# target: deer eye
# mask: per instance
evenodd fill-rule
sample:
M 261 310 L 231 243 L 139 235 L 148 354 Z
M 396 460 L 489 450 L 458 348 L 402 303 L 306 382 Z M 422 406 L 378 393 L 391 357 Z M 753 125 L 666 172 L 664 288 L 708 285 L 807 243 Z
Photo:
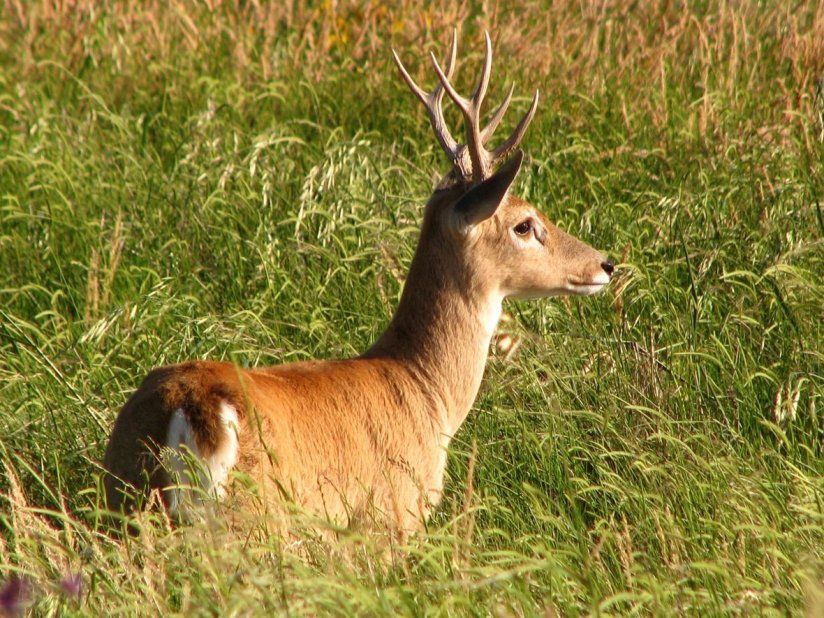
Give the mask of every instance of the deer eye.
M 517 235 L 522 236 L 528 234 L 532 229 L 532 223 L 530 219 L 526 219 L 514 227 L 514 230 Z

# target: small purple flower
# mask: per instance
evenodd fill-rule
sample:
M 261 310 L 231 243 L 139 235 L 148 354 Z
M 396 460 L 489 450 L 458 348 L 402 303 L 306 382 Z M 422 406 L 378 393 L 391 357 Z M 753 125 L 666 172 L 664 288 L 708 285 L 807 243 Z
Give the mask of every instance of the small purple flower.
M 28 581 L 17 575 L 14 575 L 0 587 L 0 615 L 14 617 L 21 616 L 29 600 L 31 590 Z
M 82 594 L 83 588 L 83 581 L 81 573 L 72 573 L 62 578 L 60 582 L 60 588 L 65 596 L 73 600 L 79 600 Z

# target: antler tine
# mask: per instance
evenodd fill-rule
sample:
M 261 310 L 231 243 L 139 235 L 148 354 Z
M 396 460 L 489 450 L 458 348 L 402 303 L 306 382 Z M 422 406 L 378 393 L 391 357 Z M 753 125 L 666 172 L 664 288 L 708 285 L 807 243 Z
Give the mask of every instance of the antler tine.
M 450 48 L 450 53 L 448 61 L 447 66 L 446 76 L 451 80 L 453 76 L 456 64 L 457 48 L 457 28 L 453 28 L 452 38 Z
M 504 100 L 493 113 L 489 122 L 484 128 L 481 133 L 481 142 L 485 144 L 497 128 L 504 115 L 507 110 L 512 98 L 516 84 L 513 83 L 510 88 Z
M 441 68 L 434 54 L 430 52 L 430 57 L 441 84 L 451 98 L 462 112 L 466 122 L 467 148 L 472 166 L 472 179 L 476 182 L 486 178 L 491 157 L 483 148 L 481 133 L 479 126 L 480 106 L 486 93 L 490 76 L 492 55 L 491 42 L 489 35 L 485 32 L 486 44 L 486 54 L 481 76 L 478 86 L 469 100 L 458 94 L 452 85 L 448 77 Z
M 492 45 L 488 30 L 484 34 L 486 47 L 483 67 L 478 85 L 471 97 L 469 111 L 466 115 L 467 125 L 467 146 L 473 166 L 473 180 L 477 182 L 484 179 L 488 174 L 492 158 L 483 146 L 483 138 L 481 133 L 480 124 L 481 105 L 485 97 L 488 87 L 491 73 L 492 57 Z
M 391 50 L 395 62 L 400 72 L 402 77 L 412 92 L 427 106 L 427 102 L 428 96 L 414 81 L 406 70 L 395 49 Z
M 404 80 L 415 95 L 424 103 L 437 139 L 453 163 L 455 171 L 464 182 L 478 182 L 487 178 L 493 166 L 509 155 L 519 144 L 536 111 L 539 95 L 536 91 L 530 108 L 507 140 L 493 151 L 486 150 L 484 146 L 499 125 L 512 99 L 514 91 L 513 83 L 502 103 L 495 109 L 487 125 L 480 130 L 481 106 L 487 93 L 491 74 L 492 54 L 492 42 L 488 32 L 484 33 L 486 46 L 484 62 L 478 84 L 468 100 L 456 91 L 451 82 L 456 66 L 457 46 L 457 29 L 454 29 L 445 72 L 441 67 L 434 53 L 430 52 L 430 59 L 440 81 L 431 93 L 426 92 L 416 84 L 404 67 L 397 53 L 392 49 L 394 59 Z M 465 145 L 457 143 L 449 131 L 444 118 L 442 104 L 444 91 L 461 111 L 465 121 L 467 139 Z
M 489 157 L 483 149 L 481 142 L 481 133 L 478 127 L 478 111 L 477 104 L 478 100 L 474 96 L 471 100 L 463 98 L 453 87 L 434 54 L 430 52 L 429 57 L 441 83 L 449 96 L 462 112 L 466 123 L 466 146 L 472 166 L 472 180 L 478 182 L 486 177 L 488 168 L 487 161 Z M 481 88 L 485 89 L 483 74 L 476 92 L 480 92 Z M 487 60 L 491 59 L 487 54 Z
M 459 94 L 451 84 L 449 77 L 444 73 L 440 66 L 434 53 L 430 52 L 430 59 L 439 78 L 440 86 L 442 86 L 462 112 L 466 113 L 469 108 L 470 102 Z
M 491 73 L 492 57 L 492 46 L 490 37 L 488 31 L 484 31 L 486 47 L 484 63 L 479 83 L 471 98 L 471 102 L 476 111 L 479 112 L 481 104 L 486 94 Z
M 451 160 L 456 161 L 458 157 L 459 145 L 450 133 L 445 121 L 441 104 L 443 93 L 442 85 L 438 84 L 433 92 L 428 94 L 415 83 L 403 65 L 396 51 L 392 49 L 392 54 L 402 76 L 410 89 L 424 105 L 427 111 L 435 134 L 441 146 Z M 450 75 L 454 72 L 457 47 L 456 33 L 453 32 L 452 46 L 447 69 Z
M 536 111 L 539 99 L 539 91 L 536 89 L 532 102 L 531 107 L 518 124 L 513 132 L 507 140 L 493 151 L 492 156 L 493 162 L 497 162 L 502 160 L 507 157 L 510 152 L 519 145 Z
M 430 100 L 427 104 L 427 108 L 430 113 L 430 118 L 437 137 L 444 149 L 453 161 L 457 161 L 459 146 L 448 130 L 443 113 L 442 102 L 444 90 L 440 80 L 430 96 Z M 450 47 L 450 52 L 447 61 L 446 75 L 451 79 L 456 67 L 457 45 L 457 29 L 454 27 Z

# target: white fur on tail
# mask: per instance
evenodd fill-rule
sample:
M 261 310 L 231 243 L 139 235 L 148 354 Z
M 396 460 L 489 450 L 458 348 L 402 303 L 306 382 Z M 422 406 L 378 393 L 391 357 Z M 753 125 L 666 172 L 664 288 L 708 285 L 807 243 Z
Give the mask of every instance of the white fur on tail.
M 191 505 L 202 504 L 203 492 L 218 498 L 223 498 L 225 482 L 238 457 L 238 435 L 239 425 L 236 408 L 223 401 L 219 412 L 221 424 L 224 430 L 224 434 L 216 450 L 207 457 L 203 457 L 198 449 L 193 431 L 183 411 L 179 409 L 174 412 L 170 421 L 167 436 L 167 445 L 172 451 L 169 466 L 173 479 L 173 485 L 166 490 L 170 512 L 181 515 L 186 510 L 184 503 Z

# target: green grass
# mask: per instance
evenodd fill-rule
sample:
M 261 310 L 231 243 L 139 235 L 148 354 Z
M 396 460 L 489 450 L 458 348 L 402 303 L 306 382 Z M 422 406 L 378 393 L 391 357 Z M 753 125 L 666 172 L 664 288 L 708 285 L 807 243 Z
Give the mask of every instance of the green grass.
M 603 10 L 582 9 L 577 1 L 491 12 L 473 3 L 458 12 L 448 4 L 355 7 L 298 2 L 293 10 L 247 7 L 142 9 L 122 3 L 56 11 L 49 2 L 0 8 L 0 585 L 16 574 L 27 580 L 33 612 L 39 614 L 484 614 L 815 614 L 824 608 L 824 372 L 822 364 L 824 245 L 824 12 L 814 4 L 748 3 L 736 8 L 712 1 L 659 9 L 618 2 Z M 388 321 L 414 248 L 423 203 L 445 164 L 421 110 L 388 61 L 394 44 L 420 79 L 426 70 L 423 51 L 446 43 L 451 25 L 465 17 L 459 82 L 466 87 L 478 64 L 482 27 L 496 35 L 492 100 L 514 79 L 520 84 L 511 117 L 525 110 L 530 88 L 541 88 L 542 104 L 524 144 L 530 159 L 518 190 L 566 230 L 619 258 L 621 275 L 602 297 L 509 304 L 503 329 L 522 343 L 513 358 L 493 352 L 480 397 L 451 449 L 446 496 L 425 534 L 413 540 L 395 565 L 387 567 L 353 542 L 295 550 L 259 528 L 249 538 L 198 527 L 171 531 L 158 514 L 146 516 L 143 535 L 125 539 L 108 535 L 99 518 L 99 467 L 112 419 L 146 372 L 158 365 L 194 358 L 228 359 L 243 365 L 350 356 L 368 347 Z M 60 591 L 59 580 L 70 573 L 81 573 L 84 592 L 75 600 Z M 473 492 L 465 491 L 474 444 Z

